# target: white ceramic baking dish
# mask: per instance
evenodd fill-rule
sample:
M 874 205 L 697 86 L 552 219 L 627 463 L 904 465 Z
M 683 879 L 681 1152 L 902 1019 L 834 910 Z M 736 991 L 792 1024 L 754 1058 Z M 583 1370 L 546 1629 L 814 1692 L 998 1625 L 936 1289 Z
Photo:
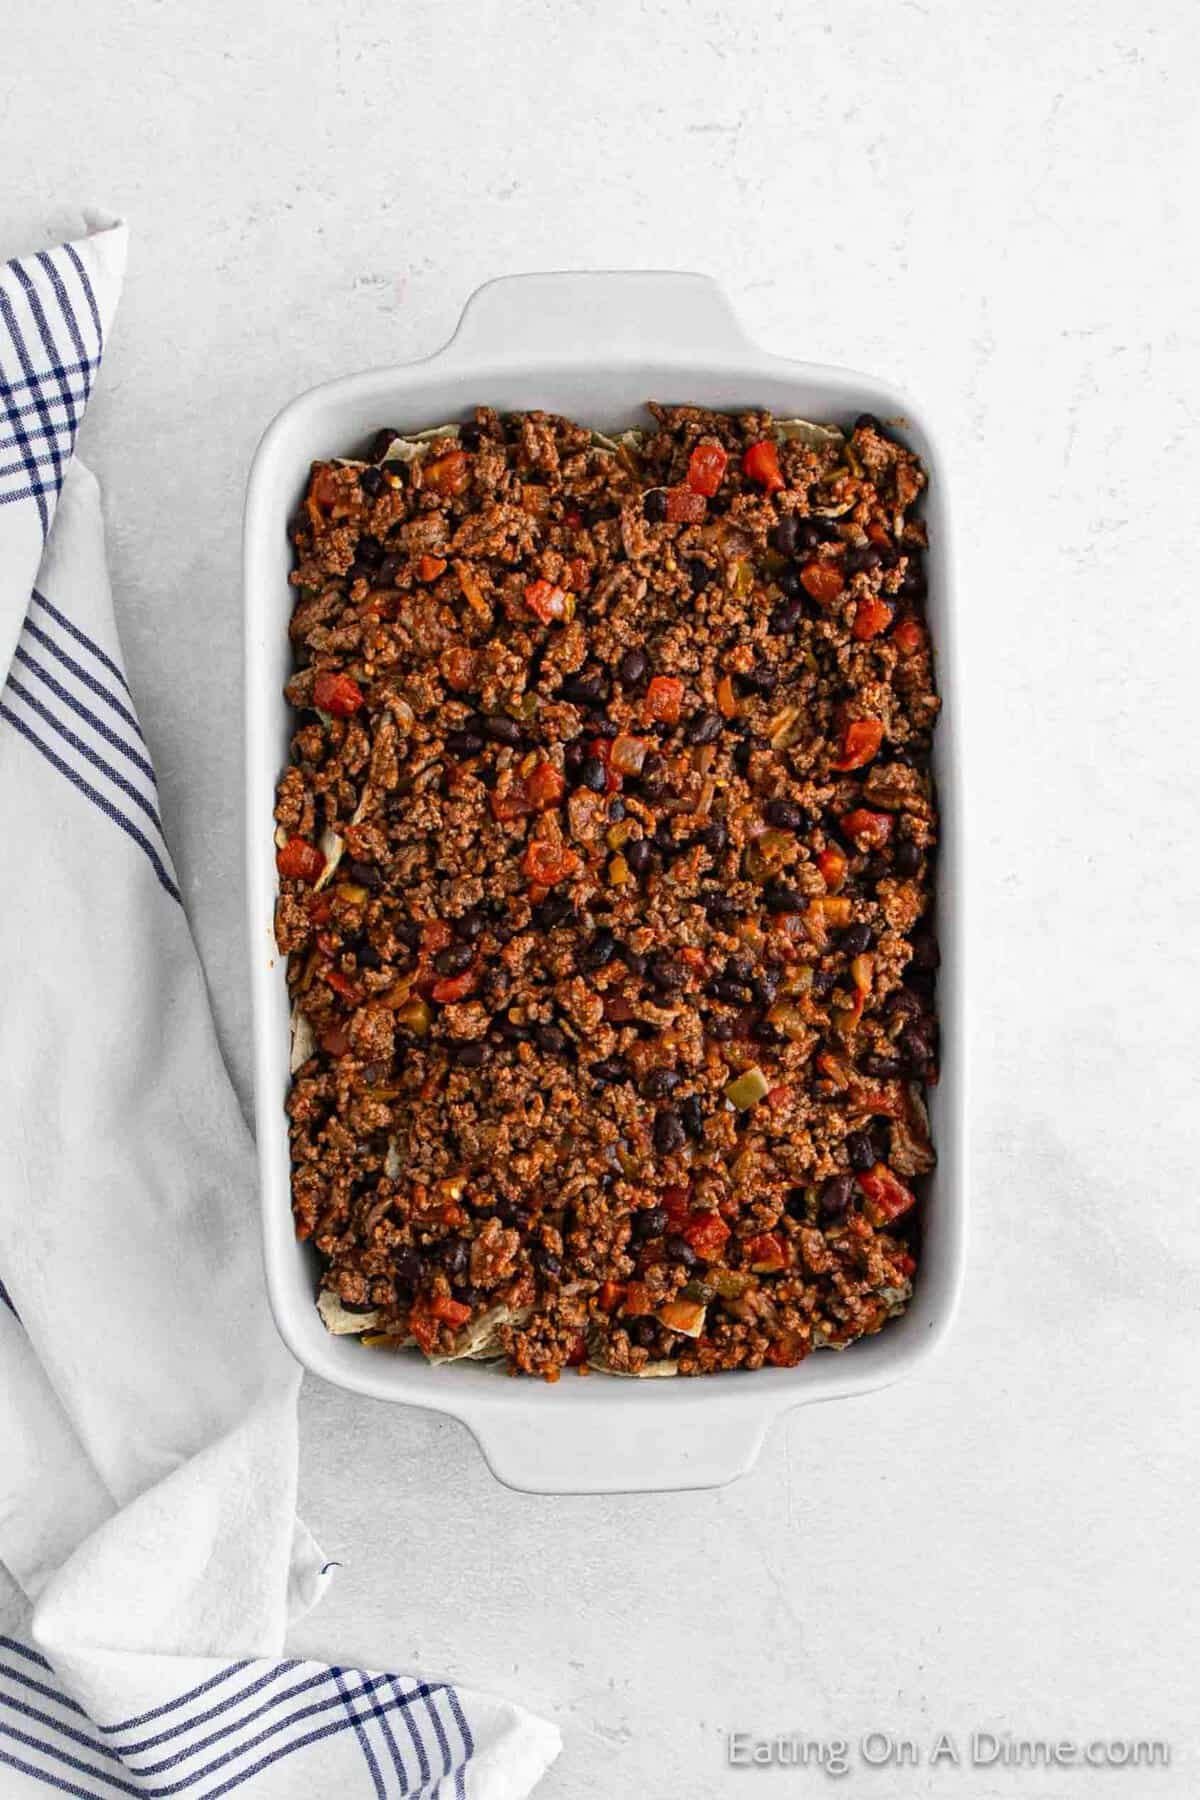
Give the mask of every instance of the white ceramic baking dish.
M 891 386 L 863 375 L 779 358 L 749 342 L 721 291 L 707 278 L 688 273 L 538 273 L 490 282 L 471 296 L 451 342 L 425 361 L 376 369 L 326 384 L 296 398 L 271 424 L 256 453 L 249 480 L 244 540 L 249 928 L 254 1015 L 257 1128 L 268 1286 L 279 1329 L 299 1361 L 327 1380 L 364 1394 L 448 1412 L 472 1429 L 494 1474 L 512 1487 L 544 1493 L 677 1489 L 722 1484 L 751 1468 L 769 1423 L 793 1407 L 876 1389 L 911 1371 L 945 1337 L 962 1278 L 966 1189 L 962 963 L 961 774 L 946 472 L 919 412 Z M 287 521 L 302 494 L 311 460 L 352 451 L 382 425 L 412 429 L 463 417 L 479 402 L 504 410 L 542 407 L 607 430 L 643 423 L 648 398 L 728 409 L 763 405 L 778 415 L 847 422 L 863 410 L 897 422 L 929 470 L 929 608 L 944 704 L 934 755 L 945 833 L 939 868 L 943 1073 L 930 1105 L 939 1164 L 924 1200 L 924 1239 L 914 1298 L 905 1315 L 843 1352 L 820 1351 L 798 1367 L 644 1382 L 568 1374 L 556 1385 L 509 1377 L 493 1364 L 427 1365 L 416 1352 L 384 1353 L 326 1333 L 315 1308 L 316 1260 L 292 1233 L 285 1105 L 290 1040 L 284 964 L 274 948 L 272 923 L 276 886 L 272 813 L 275 782 L 286 759 L 291 723 L 282 692 L 290 670 Z

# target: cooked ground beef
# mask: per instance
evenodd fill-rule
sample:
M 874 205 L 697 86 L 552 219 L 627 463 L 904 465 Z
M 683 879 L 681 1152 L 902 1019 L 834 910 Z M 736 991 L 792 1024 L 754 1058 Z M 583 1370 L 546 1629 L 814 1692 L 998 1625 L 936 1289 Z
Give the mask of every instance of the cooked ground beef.
M 613 443 L 562 417 L 477 410 L 473 422 L 412 444 L 383 432 L 369 461 L 317 463 L 293 532 L 296 735 L 278 794 L 279 946 L 288 956 L 297 1038 L 291 1113 L 295 1226 L 324 1259 L 322 1309 L 334 1326 L 442 1356 L 490 1345 L 516 1370 L 556 1378 L 564 1366 L 690 1374 L 797 1361 L 879 1329 L 909 1296 L 916 1243 L 913 1184 L 933 1166 L 922 1088 L 936 1077 L 935 942 L 927 920 L 937 823 L 927 762 L 938 705 L 923 610 L 921 465 L 870 417 L 846 433 L 656 405 L 652 429 Z

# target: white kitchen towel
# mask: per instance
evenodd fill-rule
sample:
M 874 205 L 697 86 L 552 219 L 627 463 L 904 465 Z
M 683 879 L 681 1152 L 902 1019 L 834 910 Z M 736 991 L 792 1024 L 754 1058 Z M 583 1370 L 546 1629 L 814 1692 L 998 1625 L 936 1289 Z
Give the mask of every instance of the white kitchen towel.
M 557 1730 L 513 1705 L 420 1678 L 284 1660 L 285 1627 L 318 1598 L 329 1572 L 295 1512 L 297 1368 L 274 1332 L 263 1291 L 250 1141 L 223 1066 L 158 807 L 155 779 L 115 634 L 97 484 L 72 453 L 121 287 L 127 233 L 115 224 L 51 251 L 0 266 L 0 723 L 0 1503 L 0 1554 L 14 1599 L 0 1615 L 0 1792 L 210 1799 L 241 1787 L 255 1800 L 335 1793 L 380 1799 L 419 1794 L 501 1800 L 527 1794 L 559 1750 Z

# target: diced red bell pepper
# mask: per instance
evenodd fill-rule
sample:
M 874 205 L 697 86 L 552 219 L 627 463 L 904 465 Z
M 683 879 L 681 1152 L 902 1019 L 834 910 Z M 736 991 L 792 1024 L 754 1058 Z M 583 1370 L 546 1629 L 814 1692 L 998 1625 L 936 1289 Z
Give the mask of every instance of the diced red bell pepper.
M 541 760 L 526 779 L 527 792 L 535 810 L 542 810 L 557 805 L 562 799 L 566 791 L 566 784 L 564 778 L 554 765 L 547 760 Z
M 526 784 L 520 777 L 514 777 L 509 785 L 493 790 L 490 796 L 490 806 L 494 817 L 501 822 L 511 822 L 516 819 L 527 816 L 535 809 Z
M 679 723 L 684 692 L 684 683 L 676 677 L 655 675 L 649 683 L 644 700 L 644 712 L 647 719 L 673 725 Z
M 745 1246 L 745 1255 L 751 1269 L 757 1273 L 775 1273 L 788 1266 L 787 1248 L 776 1232 L 766 1232 L 749 1239 Z
M 747 476 L 765 489 L 769 495 L 785 486 L 779 465 L 777 445 L 770 439 L 762 439 L 751 445 L 746 451 L 742 460 L 743 470 Z
M 907 657 L 916 653 L 923 645 L 925 636 L 924 629 L 918 620 L 912 615 L 908 615 L 898 620 L 891 634 L 891 641 L 901 656 Z
M 672 1184 L 663 1189 L 659 1198 L 659 1203 L 668 1214 L 668 1218 L 673 1227 L 677 1227 L 688 1217 L 690 1209 L 690 1190 L 684 1185 Z
M 313 689 L 313 703 L 318 709 L 340 718 L 349 718 L 364 705 L 364 697 L 357 683 L 349 676 L 326 670 L 319 672 L 315 679 Z
M 728 462 L 727 453 L 719 444 L 701 443 L 696 445 L 690 456 L 686 483 L 695 493 L 711 498 L 717 493 Z
M 602 1310 L 612 1312 L 625 1295 L 625 1285 L 608 1279 L 601 1286 L 598 1296 L 598 1303 Z
M 891 541 L 886 527 L 880 521 L 874 521 L 866 527 L 866 534 L 870 542 L 878 548 L 890 548 Z
M 565 1360 L 565 1367 L 579 1367 L 583 1365 L 586 1359 L 586 1341 L 583 1332 L 578 1332 L 575 1337 L 570 1350 Z
M 915 1259 L 909 1253 L 902 1253 L 894 1259 L 902 1274 L 911 1279 L 917 1268 Z
M 694 490 L 690 486 L 668 488 L 666 496 L 666 521 L 672 523 L 694 523 L 702 521 L 707 516 L 707 502 L 703 493 Z
M 465 451 L 454 449 L 424 464 L 422 474 L 422 486 L 441 496 L 450 496 L 462 493 L 468 487 L 470 476 L 469 462 Z
M 893 615 L 893 609 L 887 602 L 876 596 L 863 596 L 857 603 L 852 629 L 852 637 L 861 642 L 869 641 L 886 631 Z
M 915 1196 L 883 1162 L 877 1162 L 871 1170 L 859 1174 L 857 1180 L 865 1198 L 864 1212 L 870 1223 L 876 1226 L 891 1223 L 910 1209 L 915 1204 Z
M 844 834 L 861 848 L 879 849 L 889 841 L 893 823 L 891 815 L 872 811 L 864 808 L 857 808 L 842 816 L 839 823 Z
M 420 557 L 417 566 L 418 579 L 425 584 L 437 579 L 445 570 L 447 566 L 446 559 L 426 554 Z
M 847 859 L 841 851 L 831 846 L 819 853 L 817 860 L 819 869 L 830 893 L 838 893 L 846 877 Z
M 434 1319 L 458 1329 L 471 1318 L 471 1306 L 445 1295 L 435 1295 L 430 1303 L 430 1311 Z
M 440 665 L 440 671 L 448 686 L 457 692 L 466 692 L 476 685 L 478 677 L 479 660 L 476 652 L 467 646 L 452 646 L 444 652 Z
M 697 1256 L 709 1262 L 715 1262 L 720 1259 L 730 1234 L 729 1227 L 718 1213 L 710 1211 L 693 1213 L 682 1229 L 682 1234 Z
M 837 771 L 849 771 L 862 767 L 869 763 L 878 752 L 884 738 L 884 726 L 877 717 L 850 721 L 843 731 L 840 743 L 840 756 L 831 766 Z
M 294 835 L 276 852 L 277 871 L 286 879 L 296 879 L 312 884 L 320 877 L 325 865 L 325 857 L 319 849 L 300 836 Z
M 767 1104 L 773 1108 L 779 1108 L 785 1105 L 792 1095 L 792 1087 L 787 1083 L 775 1085 L 769 1089 L 765 1097 Z
M 568 846 L 534 838 L 528 843 L 521 859 L 521 870 L 530 882 L 547 888 L 575 876 L 581 866 L 579 856 Z
M 336 969 L 326 968 L 321 971 L 326 983 L 349 1005 L 357 1005 L 361 999 L 361 991 L 353 980 Z
M 566 609 L 566 596 L 562 588 L 544 579 L 537 579 L 525 587 L 524 594 L 525 602 L 538 619 L 545 625 L 564 618 Z
M 813 559 L 802 566 L 799 579 L 810 597 L 822 604 L 829 604 L 836 600 L 844 588 L 844 576 L 841 567 L 836 562 Z
M 568 562 L 566 579 L 569 587 L 575 591 L 580 591 L 588 586 L 591 576 L 591 567 L 584 557 L 574 557 Z
M 434 984 L 431 990 L 431 998 L 439 1004 L 453 1004 L 459 1002 L 473 992 L 479 978 L 478 968 L 470 967 L 459 975 L 439 978 Z

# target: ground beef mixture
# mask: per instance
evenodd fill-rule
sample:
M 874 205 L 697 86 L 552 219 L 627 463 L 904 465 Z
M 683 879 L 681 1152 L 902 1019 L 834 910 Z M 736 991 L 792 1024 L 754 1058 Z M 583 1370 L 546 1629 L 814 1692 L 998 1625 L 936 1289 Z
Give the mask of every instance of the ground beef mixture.
M 648 430 L 612 441 L 558 416 L 477 411 L 472 422 L 410 442 L 383 431 L 365 460 L 318 463 L 291 534 L 296 549 L 292 759 L 278 787 L 278 946 L 288 956 L 295 1036 L 290 1110 L 295 1227 L 321 1253 L 325 1322 L 384 1346 L 416 1343 L 427 1355 L 503 1354 L 512 1370 L 556 1378 L 565 1366 L 652 1375 L 783 1365 L 878 1330 L 909 1296 L 917 1246 L 913 1186 L 933 1165 L 923 1088 L 936 1078 L 935 941 L 927 918 L 937 821 L 927 762 L 938 705 L 923 607 L 922 467 L 871 416 L 841 430 L 654 405 Z

